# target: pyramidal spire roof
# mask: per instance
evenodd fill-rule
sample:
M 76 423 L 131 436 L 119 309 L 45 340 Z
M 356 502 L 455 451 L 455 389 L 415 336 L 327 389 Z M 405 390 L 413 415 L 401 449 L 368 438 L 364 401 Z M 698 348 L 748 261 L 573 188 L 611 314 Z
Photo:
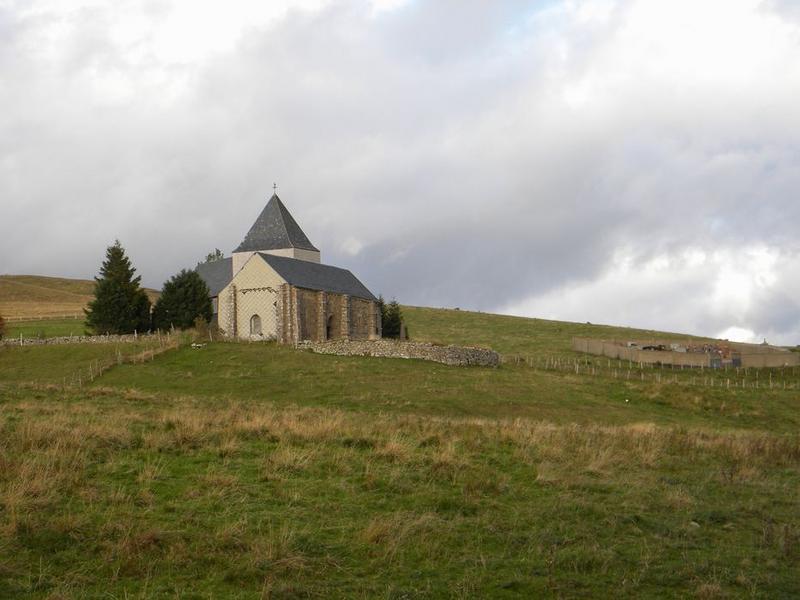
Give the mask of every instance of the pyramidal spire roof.
M 273 195 L 248 232 L 241 244 L 233 252 L 262 251 L 289 248 L 296 248 L 318 252 L 277 195 Z

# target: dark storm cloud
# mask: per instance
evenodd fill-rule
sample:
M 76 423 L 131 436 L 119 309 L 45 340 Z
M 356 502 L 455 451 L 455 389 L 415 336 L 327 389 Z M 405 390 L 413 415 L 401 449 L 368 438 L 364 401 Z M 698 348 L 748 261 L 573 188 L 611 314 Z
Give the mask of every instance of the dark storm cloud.
M 781 259 L 771 267 L 779 279 L 800 252 L 795 232 L 800 206 L 794 199 L 800 182 L 800 118 L 794 106 L 800 87 L 797 39 L 787 33 L 773 51 L 750 63 L 732 50 L 738 69 L 727 69 L 726 57 L 704 50 L 716 34 L 702 11 L 685 18 L 701 30 L 687 39 L 683 23 L 648 22 L 648 1 L 608 3 L 556 3 L 412 2 L 375 13 L 368 3 L 333 2 L 311 11 L 295 10 L 265 24 L 243 22 L 240 38 L 228 48 L 191 60 L 171 60 L 158 55 L 156 25 L 170 16 L 169 3 L 156 4 L 140 17 L 154 26 L 135 37 L 114 35 L 121 23 L 110 6 L 96 5 L 65 12 L 0 10 L 0 102 L 1 271 L 90 276 L 95 272 L 105 246 L 119 236 L 148 284 L 154 286 L 217 246 L 228 252 L 237 245 L 278 181 L 281 196 L 328 262 L 351 267 L 371 288 L 409 303 L 520 310 L 563 290 L 603 284 L 623 254 L 630 265 L 627 282 L 652 261 L 695 249 L 726 252 L 735 263 L 749 247 L 779 248 Z M 689 276 L 677 259 L 653 286 L 663 296 L 686 293 L 684 286 L 700 276 L 691 307 L 671 312 L 630 306 L 621 319 L 674 328 L 701 327 L 709 334 L 733 325 L 790 336 L 800 332 L 795 307 L 771 289 L 755 289 L 745 315 L 708 307 L 716 262 Z M 744 17 L 765 13 L 762 6 L 738 0 L 726 12 L 731 27 L 755 32 L 737 44 L 759 49 L 757 34 L 774 34 L 767 23 L 752 28 Z M 669 35 L 679 31 L 683 45 L 672 46 Z M 611 301 L 604 314 L 618 319 Z M 771 16 L 787 8 L 774 1 Z

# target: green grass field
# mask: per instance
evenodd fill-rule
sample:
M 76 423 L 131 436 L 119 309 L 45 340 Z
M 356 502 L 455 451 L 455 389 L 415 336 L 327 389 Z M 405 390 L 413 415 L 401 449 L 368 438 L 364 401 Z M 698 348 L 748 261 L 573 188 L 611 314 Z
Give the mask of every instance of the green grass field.
M 800 592 L 800 392 L 789 390 L 660 383 L 508 362 L 496 369 L 446 367 L 426 362 L 315 355 L 272 344 L 210 344 L 196 350 L 186 345 L 142 362 L 133 358 L 149 348 L 144 341 L 133 348 L 96 345 L 0 348 L 0 598 L 346 598 L 717 597 L 796 598 Z M 646 332 L 454 311 L 409 308 L 405 311 L 413 338 L 491 346 L 508 355 L 584 360 L 568 350 L 572 335 L 641 336 Z M 87 383 L 87 367 L 115 356 L 124 351 L 126 360 Z
M 415 340 L 451 344 L 490 347 L 504 354 L 563 356 L 575 356 L 571 350 L 572 337 L 593 337 L 601 339 L 629 338 L 640 339 L 704 339 L 687 335 L 604 325 L 573 323 L 471 312 L 449 309 L 439 309 L 415 307 L 404 307 L 403 312 L 411 338 Z
M 11 321 L 7 323 L 5 336 L 12 339 L 18 338 L 21 334 L 23 338 L 48 338 L 66 336 L 80 336 L 85 334 L 86 330 L 84 320 L 79 318 L 72 318 L 70 319 L 42 319 L 19 321 Z

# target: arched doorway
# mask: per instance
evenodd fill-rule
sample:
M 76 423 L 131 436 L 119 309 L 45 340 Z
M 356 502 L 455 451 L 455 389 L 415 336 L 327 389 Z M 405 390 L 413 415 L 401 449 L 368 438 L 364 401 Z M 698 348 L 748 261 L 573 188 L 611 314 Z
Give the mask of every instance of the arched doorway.
M 326 339 L 332 340 L 334 332 L 334 315 L 329 315 L 327 319 L 326 326 Z
M 256 314 L 251 317 L 250 322 L 250 336 L 262 335 L 262 329 L 261 320 L 260 316 Z

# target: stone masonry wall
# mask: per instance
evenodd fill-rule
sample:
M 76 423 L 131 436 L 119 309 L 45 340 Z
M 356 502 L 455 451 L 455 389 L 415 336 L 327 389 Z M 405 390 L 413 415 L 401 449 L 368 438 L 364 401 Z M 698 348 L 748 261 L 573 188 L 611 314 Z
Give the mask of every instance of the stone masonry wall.
M 366 339 L 380 336 L 380 327 L 376 312 L 376 303 L 346 295 L 302 288 L 283 283 L 276 295 L 276 339 L 283 343 L 294 344 L 304 341 L 319 341 L 343 339 Z
M 158 339 L 158 334 L 141 334 L 137 335 L 129 334 L 124 335 L 92 335 L 68 336 L 45 338 L 12 338 L 5 338 L 0 341 L 0 346 L 19 346 L 75 344 L 98 344 L 121 343 L 130 343 L 141 340 L 154 339 Z M 170 338 L 169 334 L 164 334 L 163 337 Z
M 326 329 L 328 321 L 330 321 L 330 339 L 342 339 L 342 314 L 344 307 L 344 295 L 329 293 L 326 299 Z
M 405 358 L 427 360 L 453 366 L 488 366 L 495 367 L 500 364 L 500 355 L 494 351 L 482 348 L 451 346 L 440 346 L 428 343 L 395 341 L 395 340 L 382 339 L 378 340 L 349 341 L 339 340 L 324 342 L 312 342 L 308 341 L 298 344 L 298 348 L 311 350 L 316 353 L 349 356 L 365 356 L 395 358 Z
M 351 339 L 358 340 L 365 340 L 375 336 L 374 329 L 374 303 L 358 298 L 351 298 Z
M 319 297 L 319 293 L 315 291 L 297 288 L 298 311 L 300 330 L 300 339 L 316 339 L 320 332 Z

